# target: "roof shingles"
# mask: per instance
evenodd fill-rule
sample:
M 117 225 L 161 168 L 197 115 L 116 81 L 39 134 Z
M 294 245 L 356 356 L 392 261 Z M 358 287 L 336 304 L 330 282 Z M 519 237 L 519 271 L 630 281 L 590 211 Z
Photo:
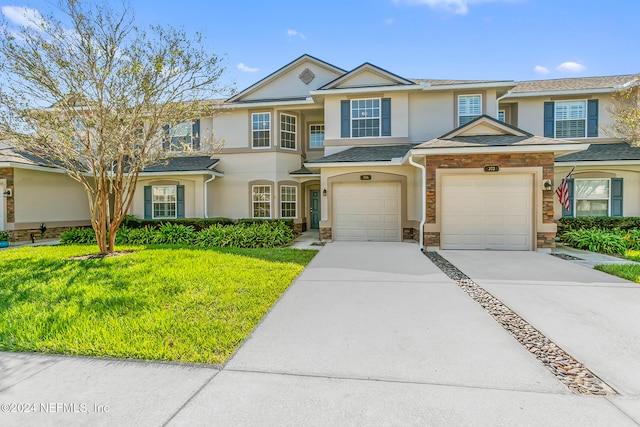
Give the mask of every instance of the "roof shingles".
M 306 164 L 338 163 L 339 162 L 377 162 L 390 161 L 394 159 L 401 158 L 412 148 L 416 145 L 413 144 L 398 144 L 394 145 L 353 147 L 343 151 L 320 158 L 307 161 Z
M 577 90 L 604 89 L 610 89 L 630 82 L 637 78 L 637 75 L 632 74 L 624 75 L 596 77 L 566 78 L 559 79 L 524 81 L 518 83 L 516 87 L 511 90 L 512 96 L 519 93 L 544 92 Z
M 589 148 L 586 150 L 570 154 L 556 158 L 555 162 L 571 162 L 594 161 L 607 161 L 630 160 L 640 160 L 640 147 L 635 147 L 631 146 L 627 143 L 611 143 L 607 144 L 591 144 Z

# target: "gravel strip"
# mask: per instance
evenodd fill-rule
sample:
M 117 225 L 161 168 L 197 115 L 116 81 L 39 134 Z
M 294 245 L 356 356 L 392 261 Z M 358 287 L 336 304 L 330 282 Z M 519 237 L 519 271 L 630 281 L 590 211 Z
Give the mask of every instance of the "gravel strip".
M 496 298 L 472 280 L 439 254 L 435 252 L 425 252 L 426 256 L 472 298 L 482 306 L 494 319 L 516 339 L 550 371 L 561 382 L 567 386 L 572 393 L 583 395 L 605 395 L 609 396 L 618 395 L 616 391 L 558 346 Z

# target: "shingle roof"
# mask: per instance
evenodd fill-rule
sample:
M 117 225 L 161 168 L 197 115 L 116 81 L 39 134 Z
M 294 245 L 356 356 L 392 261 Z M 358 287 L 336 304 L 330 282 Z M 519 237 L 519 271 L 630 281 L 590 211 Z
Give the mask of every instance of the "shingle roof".
M 543 80 L 523 81 L 518 83 L 516 87 L 510 91 L 514 95 L 519 93 L 538 92 L 599 89 L 609 89 L 630 82 L 638 76 L 634 74 L 628 74 L 625 75 L 593 77 L 573 78 Z
M 141 172 L 172 172 L 195 171 L 204 171 L 211 170 L 211 167 L 217 163 L 219 159 L 212 158 L 209 156 L 187 156 L 183 157 L 172 157 L 161 163 L 146 168 Z
M 295 171 L 291 171 L 290 174 L 293 175 L 310 175 L 315 173 L 311 171 L 310 170 L 303 166 L 303 167 Z
M 343 151 L 321 158 L 307 161 L 308 164 L 317 163 L 352 162 L 375 162 L 390 161 L 397 158 L 402 158 L 411 148 L 415 147 L 415 144 L 396 144 L 398 145 L 371 146 L 353 147 Z
M 640 160 L 640 147 L 633 147 L 626 143 L 610 143 L 606 144 L 591 144 L 587 150 L 570 154 L 556 158 L 555 162 L 569 162 L 592 161 L 604 161 L 627 160 Z
M 6 148 L 0 149 L 0 162 L 8 162 L 36 166 L 49 167 L 53 168 L 62 166 L 60 163 L 53 160 L 46 159 L 32 154 L 10 148 Z

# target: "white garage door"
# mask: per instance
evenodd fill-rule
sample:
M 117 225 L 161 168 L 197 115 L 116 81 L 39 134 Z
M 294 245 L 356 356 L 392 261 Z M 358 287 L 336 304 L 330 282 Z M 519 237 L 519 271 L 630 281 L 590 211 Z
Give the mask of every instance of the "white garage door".
M 333 185 L 333 210 L 334 214 L 333 227 L 333 239 L 338 240 L 387 241 L 401 241 L 401 235 L 401 192 L 399 183 L 346 183 Z
M 443 176 L 441 185 L 442 207 L 441 249 L 484 249 L 507 250 L 531 250 L 532 229 L 533 175 L 486 175 Z

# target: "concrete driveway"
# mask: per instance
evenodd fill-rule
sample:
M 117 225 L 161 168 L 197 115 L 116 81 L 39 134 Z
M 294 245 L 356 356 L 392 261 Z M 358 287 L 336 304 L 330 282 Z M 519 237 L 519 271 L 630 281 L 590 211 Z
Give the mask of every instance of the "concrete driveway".
M 56 357 L 0 354 L 0 391 L 0 402 L 87 400 L 109 406 L 108 413 L 72 414 L 0 414 L 0 424 L 121 425 L 432 425 L 507 426 L 638 425 L 637 398 L 637 332 L 633 331 L 635 324 L 624 324 L 627 314 L 610 313 L 632 309 L 637 287 L 545 254 L 521 253 L 442 252 L 444 256 L 492 292 L 582 362 L 623 393 L 622 397 L 574 396 L 524 348 L 420 252 L 414 243 L 352 243 L 327 244 L 223 368 Z M 596 349 L 610 344 L 609 353 L 625 353 L 610 360 Z M 589 317 L 581 312 L 587 308 L 597 316 L 576 326 L 572 321 Z M 599 326 L 609 321 L 618 336 L 611 337 Z M 576 301 L 575 295 L 587 292 L 591 296 Z M 555 274 L 547 272 L 549 264 L 558 270 Z M 624 339 L 635 340 L 624 349 Z

